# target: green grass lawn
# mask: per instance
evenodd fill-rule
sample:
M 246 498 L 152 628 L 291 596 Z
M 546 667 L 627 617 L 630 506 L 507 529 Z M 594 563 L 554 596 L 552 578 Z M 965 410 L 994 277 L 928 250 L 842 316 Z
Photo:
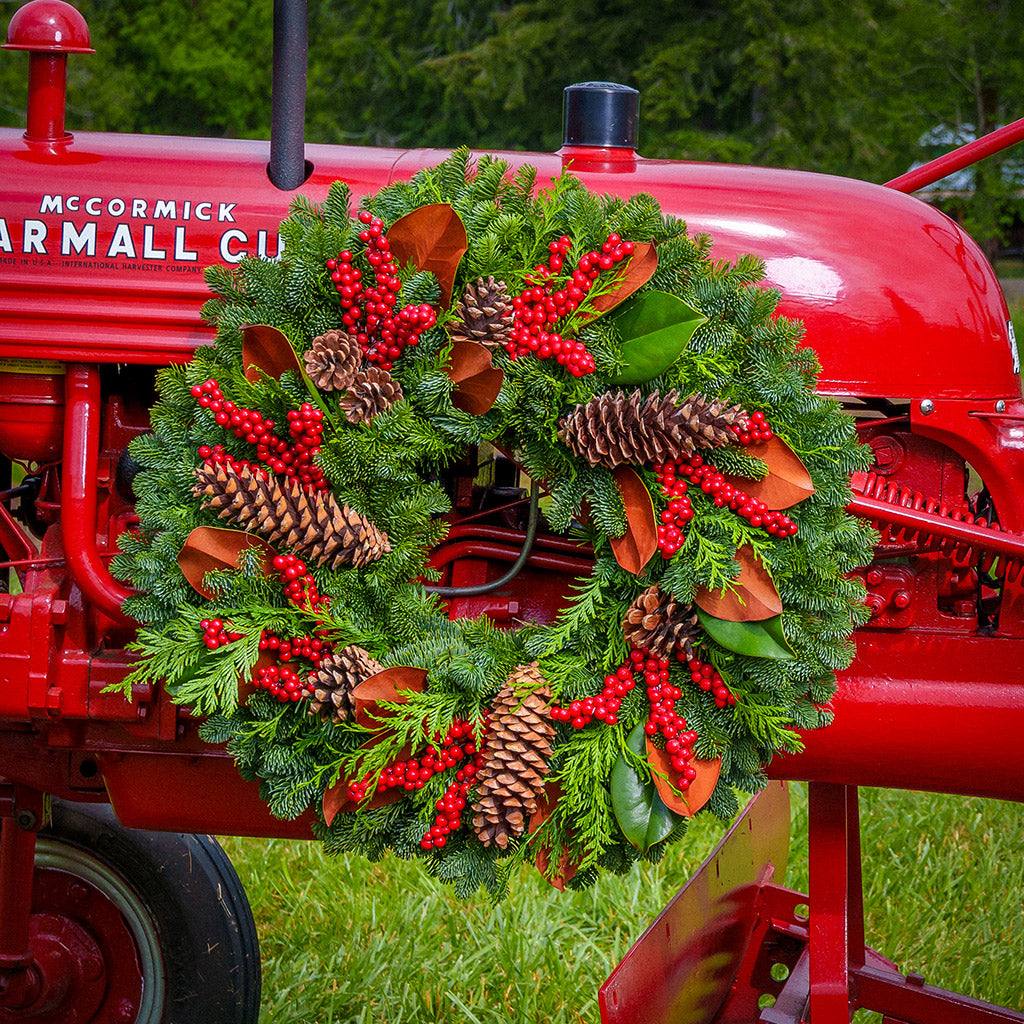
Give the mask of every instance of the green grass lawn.
M 416 865 L 390 859 L 374 865 L 358 857 L 325 858 L 315 843 L 230 838 L 222 840 L 245 884 L 259 928 L 263 955 L 263 1024 L 344 1024 L 358 1022 L 463 1024 L 598 1021 L 596 991 L 632 943 L 681 886 L 722 832 L 709 821 L 655 867 L 636 868 L 627 877 L 606 877 L 586 893 L 557 893 L 532 870 L 524 871 L 510 899 L 493 908 L 483 896 L 461 903 Z M 917 970 L 930 982 L 1017 1009 L 1024 1009 L 1024 805 L 946 796 L 865 789 L 862 794 L 864 864 L 869 943 L 907 970 Z M 806 891 L 806 791 L 795 785 L 790 886 Z

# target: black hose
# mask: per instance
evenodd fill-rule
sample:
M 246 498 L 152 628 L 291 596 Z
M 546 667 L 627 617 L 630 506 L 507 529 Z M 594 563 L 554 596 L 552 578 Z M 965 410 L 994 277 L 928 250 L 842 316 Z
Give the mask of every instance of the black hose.
M 465 587 L 451 587 L 427 585 L 426 590 L 444 597 L 461 597 L 478 596 L 495 591 L 515 578 L 525 565 L 532 550 L 536 535 L 539 519 L 539 502 L 540 486 L 534 481 L 531 486 L 529 513 L 526 533 L 523 546 L 516 560 L 507 572 L 498 579 L 484 584 Z

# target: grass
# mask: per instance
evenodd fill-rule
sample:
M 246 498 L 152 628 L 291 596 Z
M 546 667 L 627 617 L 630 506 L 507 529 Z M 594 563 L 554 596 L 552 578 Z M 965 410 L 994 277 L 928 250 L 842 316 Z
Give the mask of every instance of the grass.
M 316 843 L 228 838 L 222 841 L 245 884 L 259 928 L 264 970 L 262 1024 L 434 1024 L 491 1024 L 597 1022 L 597 989 L 627 950 L 695 868 L 722 830 L 707 822 L 682 849 L 671 851 L 659 865 L 635 870 L 624 878 L 606 877 L 588 892 L 560 894 L 526 869 L 509 900 L 493 908 L 483 897 L 462 904 L 417 865 L 388 859 L 373 865 L 358 857 L 325 858 Z M 1017 1009 L 1024 1008 L 1024 856 L 1024 805 L 884 790 L 861 791 L 868 943 L 907 970 L 918 970 L 929 982 Z M 793 847 L 787 885 L 806 891 L 806 787 L 794 786 Z M 859 1013 L 858 1024 L 879 1018 Z

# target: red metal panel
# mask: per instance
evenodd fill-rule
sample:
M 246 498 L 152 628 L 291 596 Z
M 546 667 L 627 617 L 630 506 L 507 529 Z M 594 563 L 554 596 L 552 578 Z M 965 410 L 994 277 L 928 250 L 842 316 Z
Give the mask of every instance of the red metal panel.
M 603 1024 L 710 1024 L 732 989 L 749 946 L 759 946 L 762 935 L 754 936 L 759 920 L 758 904 L 761 887 L 774 877 L 780 881 L 785 871 L 789 842 L 789 796 L 784 785 L 774 783 L 753 799 L 700 869 L 639 939 L 599 991 L 599 999 Z
M 210 748 L 207 753 L 178 754 L 140 753 L 129 751 L 102 752 L 96 755 L 113 809 L 121 824 L 136 828 L 230 835 L 280 837 L 311 839 L 312 811 L 307 811 L 294 820 L 287 821 L 274 818 L 259 795 L 259 784 L 241 779 L 232 758 L 219 748 Z

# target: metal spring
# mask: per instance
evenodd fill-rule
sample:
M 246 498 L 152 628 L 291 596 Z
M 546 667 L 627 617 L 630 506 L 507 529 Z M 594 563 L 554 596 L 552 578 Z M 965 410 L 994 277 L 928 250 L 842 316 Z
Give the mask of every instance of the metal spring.
M 978 570 L 988 573 L 995 561 L 999 559 L 996 574 L 1014 583 L 1020 577 L 1024 564 L 1021 560 L 986 550 L 981 539 L 978 546 L 968 544 L 933 533 L 897 525 L 876 522 L 882 543 L 912 546 L 917 553 L 937 552 L 951 560 L 955 566 L 962 567 L 976 562 Z M 950 506 L 872 472 L 867 474 L 864 483 L 855 489 L 865 497 L 989 530 L 1003 532 L 1002 528 L 997 522 L 974 516 L 966 505 Z

